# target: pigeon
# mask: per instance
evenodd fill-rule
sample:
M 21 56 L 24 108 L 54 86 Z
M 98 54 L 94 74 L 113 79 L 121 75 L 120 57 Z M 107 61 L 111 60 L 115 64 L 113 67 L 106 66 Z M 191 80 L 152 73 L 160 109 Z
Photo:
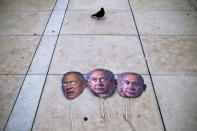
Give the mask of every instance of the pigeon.
M 92 15 L 92 17 L 97 17 L 98 19 L 104 16 L 105 14 L 104 8 L 102 7 L 100 11 L 99 11 L 95 14 Z

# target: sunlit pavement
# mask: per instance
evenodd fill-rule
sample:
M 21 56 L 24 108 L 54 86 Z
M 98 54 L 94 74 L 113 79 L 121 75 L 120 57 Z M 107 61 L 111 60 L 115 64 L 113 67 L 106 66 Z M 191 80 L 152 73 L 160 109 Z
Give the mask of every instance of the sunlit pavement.
M 129 131 L 133 130 L 140 131 L 195 131 L 197 127 L 197 49 L 197 4 L 196 0 L 56 0 L 1 0 L 0 3 L 0 130 L 11 131 L 68 131 L 72 130 L 81 131 Z M 130 100 L 128 100 L 128 121 L 124 120 L 125 110 L 125 98 L 120 97 L 117 93 L 105 101 L 109 116 L 105 120 L 100 117 L 100 99 L 96 97 L 86 88 L 82 94 L 71 102 L 64 97 L 61 88 L 61 81 L 63 74 L 69 71 L 78 71 L 86 75 L 90 71 L 97 68 L 102 68 L 111 70 L 116 76 L 123 72 L 135 72 L 140 74 L 144 77 L 147 88 L 141 97 Z M 104 18 L 98 20 L 91 18 L 91 15 L 98 11 L 103 6 L 106 13 Z M 111 110 L 110 103 L 111 103 L 117 117 L 116 119 Z M 71 105 L 73 115 L 71 120 L 70 109 Z

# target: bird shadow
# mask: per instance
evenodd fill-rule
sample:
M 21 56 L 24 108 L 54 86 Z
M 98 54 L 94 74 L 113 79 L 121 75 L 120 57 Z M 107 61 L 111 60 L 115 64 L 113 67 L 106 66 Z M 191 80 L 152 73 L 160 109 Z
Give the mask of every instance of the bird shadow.
M 91 16 L 91 18 L 98 20 L 104 20 L 108 17 L 101 17 Z

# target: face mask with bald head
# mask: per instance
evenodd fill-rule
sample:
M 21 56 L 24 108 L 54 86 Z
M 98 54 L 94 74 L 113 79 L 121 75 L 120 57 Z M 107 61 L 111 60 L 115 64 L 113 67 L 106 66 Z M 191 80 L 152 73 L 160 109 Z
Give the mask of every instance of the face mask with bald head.
M 103 69 L 96 69 L 92 71 L 91 71 L 88 76 L 88 86 L 92 93 L 96 95 L 97 96 L 101 97 L 106 98 L 114 94 L 114 93 L 116 89 L 116 81 L 114 77 L 114 75 L 111 71 Z

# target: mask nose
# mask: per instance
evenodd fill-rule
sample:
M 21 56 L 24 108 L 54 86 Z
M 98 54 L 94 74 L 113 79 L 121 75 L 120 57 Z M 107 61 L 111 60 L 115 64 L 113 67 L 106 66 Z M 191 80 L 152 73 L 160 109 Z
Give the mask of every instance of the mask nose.
M 67 89 L 73 88 L 71 86 L 71 83 L 68 83 L 66 86 Z
M 104 86 L 103 82 L 99 81 L 99 85 L 98 83 L 99 86 Z
M 130 91 L 136 91 L 136 90 L 135 86 L 130 85 L 129 88 Z
M 132 88 L 132 84 L 130 83 L 128 84 L 127 85 L 128 88 Z
M 131 83 L 129 86 L 128 84 L 128 88 L 131 90 L 135 90 L 134 85 L 133 87 Z
M 103 83 L 98 79 L 97 78 L 96 85 L 101 85 Z
M 131 91 L 136 91 L 136 89 L 134 88 L 130 88 Z
M 69 91 L 73 88 L 66 88 L 66 91 Z

